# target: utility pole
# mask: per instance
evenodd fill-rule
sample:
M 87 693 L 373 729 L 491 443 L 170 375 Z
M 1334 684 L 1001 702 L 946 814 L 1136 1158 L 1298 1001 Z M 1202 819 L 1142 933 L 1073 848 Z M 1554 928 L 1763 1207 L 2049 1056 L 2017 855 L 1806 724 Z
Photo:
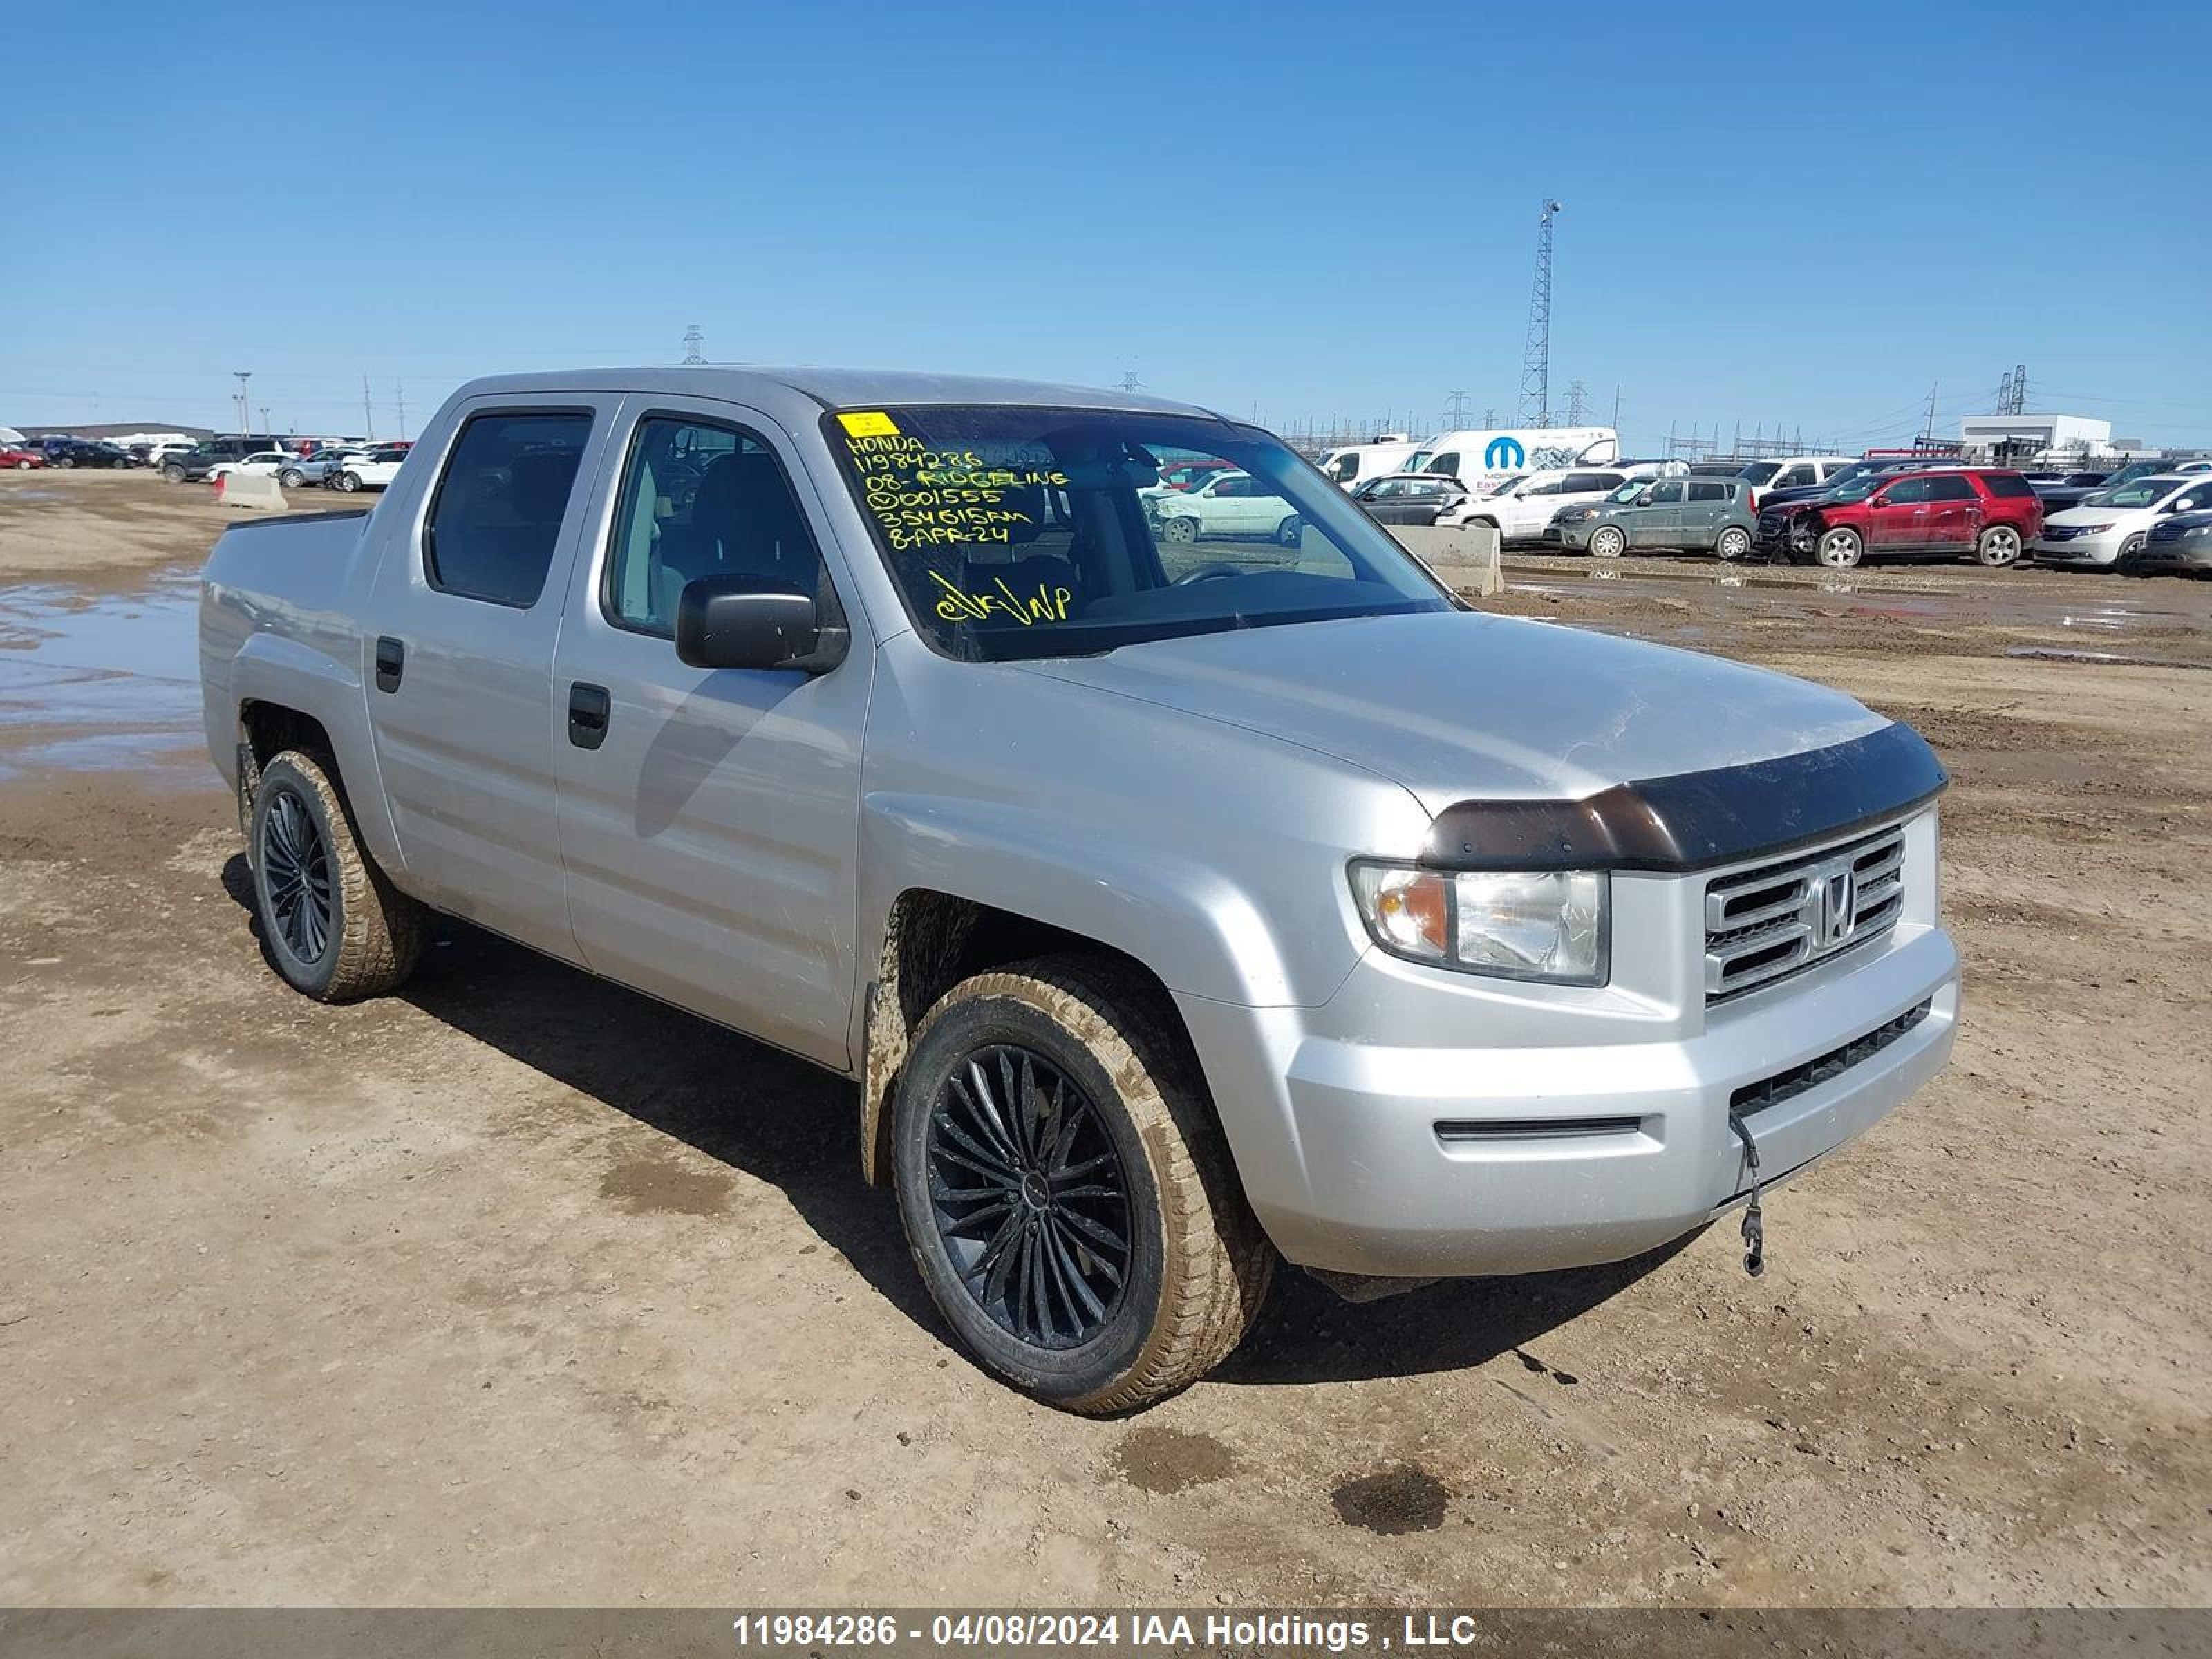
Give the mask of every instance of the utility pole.
M 1927 413 L 1923 424 L 1922 436 L 1923 441 L 1933 440 L 1936 414 L 1940 381 L 1932 383 Z
M 703 355 L 703 333 L 699 325 L 695 322 L 689 325 L 682 340 L 686 352 L 681 361 L 684 366 L 703 366 L 707 361 Z
M 398 429 L 398 435 L 400 440 L 405 441 L 407 422 L 403 384 L 395 378 L 395 398 Z
M 364 419 L 364 439 L 373 441 L 374 436 L 374 428 L 373 407 L 368 375 L 364 373 L 362 379 Z
M 268 407 L 264 405 L 260 408 L 262 432 L 273 435 L 273 429 L 270 422 L 270 412 Z
M 1613 404 L 1611 424 L 1617 433 L 1620 422 L 1621 386 L 1617 382 Z
M 238 384 L 236 400 L 240 422 L 238 430 L 242 434 L 247 434 L 251 429 L 252 420 L 248 398 L 247 384 L 251 377 L 252 371 L 233 371 Z
M 1538 248 L 1525 344 L 1519 413 L 1523 425 L 1542 428 L 1552 425 L 1549 404 L 1549 373 L 1554 215 L 1563 210 L 1563 203 L 1547 198 L 1540 216 Z

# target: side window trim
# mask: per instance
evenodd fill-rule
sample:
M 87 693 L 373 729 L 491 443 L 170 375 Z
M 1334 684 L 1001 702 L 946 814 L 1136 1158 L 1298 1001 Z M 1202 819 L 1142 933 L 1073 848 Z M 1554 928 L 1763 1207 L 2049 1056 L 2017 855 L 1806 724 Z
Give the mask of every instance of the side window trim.
M 575 483 L 592 461 L 600 411 L 590 406 L 531 404 L 472 406 L 463 414 L 441 457 L 439 474 L 431 487 L 416 532 L 416 568 L 427 590 L 441 596 L 525 612 L 535 609 L 550 585 L 550 565 L 558 559 L 561 535 L 576 500 Z M 560 524 L 556 528 L 547 574 L 530 603 L 525 604 L 446 586 L 436 577 L 434 556 L 434 527 L 440 506 L 471 428 L 480 419 L 534 416 L 580 417 L 589 422 Z M 402 462 L 409 451 L 389 458 Z

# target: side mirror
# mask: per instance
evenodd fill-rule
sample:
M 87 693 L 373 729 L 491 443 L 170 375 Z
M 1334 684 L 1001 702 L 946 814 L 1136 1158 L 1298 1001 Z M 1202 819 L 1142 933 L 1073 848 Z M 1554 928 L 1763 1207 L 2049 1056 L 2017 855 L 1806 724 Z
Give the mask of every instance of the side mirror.
M 738 574 L 698 578 L 684 585 L 678 601 L 675 640 L 678 659 L 688 665 L 703 669 L 787 669 L 823 673 L 842 660 L 850 645 L 849 630 L 842 625 L 824 625 L 813 597 L 789 586 Z

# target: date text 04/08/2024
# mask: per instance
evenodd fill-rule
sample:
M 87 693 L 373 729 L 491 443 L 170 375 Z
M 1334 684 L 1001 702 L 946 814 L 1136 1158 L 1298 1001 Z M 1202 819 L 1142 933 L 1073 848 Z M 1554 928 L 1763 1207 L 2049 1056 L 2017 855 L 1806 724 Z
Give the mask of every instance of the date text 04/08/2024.
M 775 1648 L 808 1645 L 867 1648 L 928 1640 L 934 1647 L 1023 1648 L 1133 1647 L 1187 1650 L 1193 1644 L 1243 1646 L 1256 1644 L 1350 1653 L 1462 1646 L 1476 1638 L 1480 1623 L 1471 1613 L 1402 1614 L 1395 1631 L 1364 1619 L 1304 1613 L 1053 1613 L 995 1611 L 986 1613 L 939 1613 L 908 1629 L 894 1613 L 756 1613 L 738 1618 L 732 1627 L 740 1647 Z

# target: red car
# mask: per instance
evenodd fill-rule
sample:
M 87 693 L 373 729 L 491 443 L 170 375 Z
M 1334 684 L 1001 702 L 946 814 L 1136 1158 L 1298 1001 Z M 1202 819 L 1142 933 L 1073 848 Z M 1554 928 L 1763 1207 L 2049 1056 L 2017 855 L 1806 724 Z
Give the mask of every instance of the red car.
M 1852 568 L 1868 558 L 1971 555 L 1986 567 L 2014 566 L 2041 532 L 2044 509 L 2040 499 L 2021 473 L 2010 470 L 1952 468 L 1944 470 L 1863 475 L 1826 495 L 1793 505 L 1785 543 L 1794 553 L 1832 568 Z
M 48 463 L 43 452 L 12 446 L 0 446 L 0 468 L 10 468 L 19 470 L 29 470 L 45 467 Z

